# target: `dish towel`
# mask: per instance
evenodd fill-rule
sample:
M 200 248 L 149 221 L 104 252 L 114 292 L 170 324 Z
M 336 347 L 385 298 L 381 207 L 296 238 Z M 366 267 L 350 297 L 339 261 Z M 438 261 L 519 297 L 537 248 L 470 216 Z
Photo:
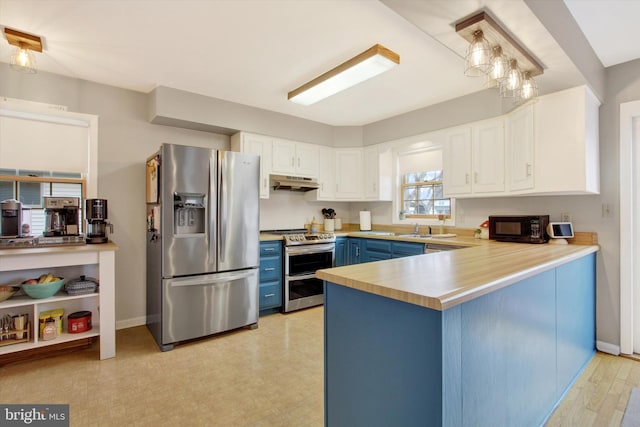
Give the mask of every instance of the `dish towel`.
M 633 388 L 631 392 L 623 418 L 621 425 L 621 427 L 635 427 L 640 426 L 640 388 Z

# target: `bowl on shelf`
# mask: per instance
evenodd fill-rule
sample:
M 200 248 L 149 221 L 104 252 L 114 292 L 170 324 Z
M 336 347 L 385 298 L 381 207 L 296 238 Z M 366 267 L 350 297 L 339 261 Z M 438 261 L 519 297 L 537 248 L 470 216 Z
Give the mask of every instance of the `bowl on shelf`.
M 4 301 L 8 299 L 14 295 L 20 288 L 20 286 L 16 285 L 3 285 L 1 286 L 0 287 L 0 302 Z
M 64 279 L 59 277 L 59 280 L 45 283 L 28 284 L 24 283 L 21 284 L 22 291 L 30 297 L 35 299 L 39 299 L 48 298 L 52 296 L 58 292 L 62 287 L 64 283 Z

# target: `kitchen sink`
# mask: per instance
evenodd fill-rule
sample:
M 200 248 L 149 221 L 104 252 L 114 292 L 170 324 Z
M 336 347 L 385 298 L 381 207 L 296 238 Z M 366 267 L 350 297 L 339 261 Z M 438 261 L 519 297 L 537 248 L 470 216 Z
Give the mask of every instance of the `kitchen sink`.
M 405 237 L 424 238 L 432 238 L 433 236 L 434 235 L 428 234 L 414 234 L 416 233 L 403 234 L 395 233 L 395 236 L 400 237 Z

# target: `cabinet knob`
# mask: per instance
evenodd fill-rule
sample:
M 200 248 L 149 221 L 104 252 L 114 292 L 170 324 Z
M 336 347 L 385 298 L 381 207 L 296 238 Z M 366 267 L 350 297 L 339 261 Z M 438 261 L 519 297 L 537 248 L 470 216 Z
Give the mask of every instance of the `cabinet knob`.
M 470 183 L 469 180 L 469 175 L 467 172 L 465 175 L 465 184 L 469 184 Z
M 269 268 L 265 268 L 264 271 L 273 271 L 276 269 L 272 267 L 267 267 Z
M 478 173 L 476 172 L 474 172 L 474 183 L 478 183 Z
M 273 297 L 276 295 L 272 293 L 270 294 L 265 294 L 264 297 L 266 298 Z
M 526 176 L 528 177 L 532 175 L 532 165 L 531 163 L 527 163 L 526 166 Z

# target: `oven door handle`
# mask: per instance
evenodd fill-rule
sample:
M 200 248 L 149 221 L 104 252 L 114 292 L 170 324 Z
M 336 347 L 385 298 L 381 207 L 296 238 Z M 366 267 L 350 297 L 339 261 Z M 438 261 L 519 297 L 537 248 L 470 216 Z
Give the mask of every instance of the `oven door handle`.
M 306 274 L 296 275 L 289 275 L 285 276 L 285 280 L 302 280 L 316 278 L 315 273 L 304 273 Z
M 331 252 L 335 250 L 335 244 L 329 244 L 327 245 L 307 245 L 311 247 L 302 247 L 298 246 L 294 247 L 286 247 L 285 251 L 287 256 L 294 255 L 322 253 Z

